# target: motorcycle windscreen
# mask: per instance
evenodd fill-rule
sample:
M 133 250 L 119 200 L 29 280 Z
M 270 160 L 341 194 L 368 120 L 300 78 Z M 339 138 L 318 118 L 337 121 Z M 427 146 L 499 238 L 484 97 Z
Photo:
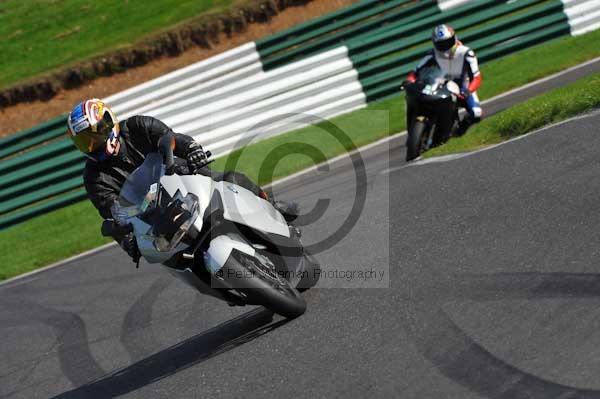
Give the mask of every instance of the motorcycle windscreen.
M 433 66 L 424 67 L 419 73 L 418 79 L 424 83 L 431 91 L 435 91 L 442 84 L 447 80 L 442 70 L 436 65 L 431 65 Z
M 155 153 L 150 153 L 142 164 L 128 176 L 121 189 L 118 199 L 111 208 L 111 212 L 115 220 L 120 224 L 125 224 L 129 223 L 129 219 L 143 213 L 152 202 L 156 199 L 158 187 L 157 183 L 164 174 L 164 168 L 161 156 Z

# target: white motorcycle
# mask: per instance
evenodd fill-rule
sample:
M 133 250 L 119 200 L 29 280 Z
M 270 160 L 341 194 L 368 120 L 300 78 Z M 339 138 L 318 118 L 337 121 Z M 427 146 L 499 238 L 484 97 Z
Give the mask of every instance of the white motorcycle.
M 143 164 L 130 175 L 121 190 L 119 199 L 113 208 L 113 215 L 119 226 L 129 226 L 133 229 L 141 255 L 150 263 L 161 263 L 171 273 L 202 293 L 221 299 L 232 305 L 260 305 L 287 318 L 293 318 L 305 313 L 306 303 L 297 290 L 307 289 L 315 285 L 320 275 L 320 267 L 313 257 L 305 251 L 301 242 L 299 229 L 287 223 L 282 214 L 269 202 L 240 186 L 224 181 L 218 182 L 204 175 L 178 175 L 173 173 L 174 161 L 170 139 L 166 137 L 159 144 L 160 153 L 149 153 Z

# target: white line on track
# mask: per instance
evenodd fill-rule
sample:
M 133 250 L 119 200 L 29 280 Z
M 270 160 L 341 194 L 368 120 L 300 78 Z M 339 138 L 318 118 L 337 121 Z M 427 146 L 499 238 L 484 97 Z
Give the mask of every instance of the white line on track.
M 98 247 L 79 254 L 44 267 L 19 275 L 1 282 L 0 281 L 0 286 L 20 280 L 25 278 L 45 271 L 83 258 L 100 252 L 105 250 L 118 244 L 115 242 L 111 242 Z
M 383 170 L 379 174 L 388 174 L 408 167 L 419 166 L 435 163 L 441 163 L 453 161 L 486 151 L 488 151 L 507 144 L 523 139 L 530 136 L 570 122 L 576 120 L 584 119 L 596 116 L 600 114 L 600 110 L 596 110 L 590 112 L 572 117 L 546 126 L 520 136 L 515 137 L 511 139 L 473 151 L 446 155 L 423 159 L 419 159 L 411 163 Z

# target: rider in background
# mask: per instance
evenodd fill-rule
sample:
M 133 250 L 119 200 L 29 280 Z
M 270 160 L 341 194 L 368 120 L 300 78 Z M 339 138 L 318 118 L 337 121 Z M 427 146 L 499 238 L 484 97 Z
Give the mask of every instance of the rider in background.
M 226 181 L 242 186 L 264 199 L 270 200 L 266 192 L 244 175 L 236 172 L 215 172 L 205 166 L 207 157 L 201 145 L 191 137 L 183 134 L 174 133 L 169 127 L 159 120 L 149 116 L 133 116 L 120 122 L 107 104 L 98 99 L 89 99 L 76 105 L 68 115 L 68 134 L 76 146 L 87 158 L 83 175 L 84 185 L 90 200 L 105 220 L 112 222 L 111 208 L 118 199 L 121 188 L 130 174 L 143 163 L 147 154 L 158 151 L 158 142 L 164 135 L 172 135 L 174 139 L 175 171 L 179 175 L 192 174 L 200 174 L 211 177 L 216 181 Z M 113 237 L 136 262 L 140 255 L 133 233 L 124 229 L 114 229 Z M 271 202 L 289 221 L 294 219 L 298 211 L 296 203 Z
M 478 96 L 476 92 L 481 85 L 482 77 L 474 51 L 457 40 L 454 28 L 443 24 L 435 27 L 432 33 L 432 42 L 434 47 L 419 63 L 414 71 L 408 72 L 407 81 L 416 82 L 420 69 L 436 64 L 448 78 L 456 82 L 461 89 L 461 96 L 469 116 L 461 121 L 456 135 L 463 135 L 471 125 L 481 120 L 482 112 Z

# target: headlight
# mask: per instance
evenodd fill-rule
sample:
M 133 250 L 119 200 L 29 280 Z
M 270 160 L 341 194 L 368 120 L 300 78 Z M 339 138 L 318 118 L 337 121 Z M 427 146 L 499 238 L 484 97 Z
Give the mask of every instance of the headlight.
M 161 252 L 167 252 L 173 250 L 181 241 L 199 215 L 199 208 L 198 197 L 190 192 L 184 198 L 178 190 L 172 200 L 166 208 L 162 210 L 159 220 L 154 226 L 154 245 L 157 250 Z
M 171 249 L 169 240 L 167 240 L 164 236 L 160 236 L 155 238 L 153 242 L 156 249 L 160 252 L 167 252 Z

